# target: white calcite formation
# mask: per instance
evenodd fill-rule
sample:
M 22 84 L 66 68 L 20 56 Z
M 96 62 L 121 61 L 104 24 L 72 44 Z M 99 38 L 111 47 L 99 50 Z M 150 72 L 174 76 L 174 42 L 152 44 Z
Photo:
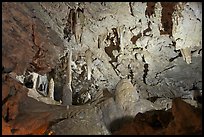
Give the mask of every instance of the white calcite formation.
M 48 85 L 47 75 L 41 75 L 37 73 L 33 72 L 32 73 L 28 72 L 30 73 L 26 75 L 21 75 L 19 76 L 13 73 L 11 75 L 15 78 L 20 82 L 23 84 L 27 83 L 26 82 L 26 77 L 30 77 L 32 79 L 28 79 L 32 81 L 32 84 L 33 82 L 32 88 L 28 88 L 28 90 L 29 90 L 27 94 L 28 96 L 37 100 L 43 102 L 47 104 L 60 105 L 61 103 L 54 100 L 54 81 L 52 77 Z
M 185 101 L 195 106 L 199 106 L 195 100 L 190 99 L 195 96 L 190 92 L 195 87 L 202 91 L 202 46 L 201 48 L 202 40 L 202 7 L 201 3 L 193 2 L 180 2 L 172 4 L 176 6 L 171 9 L 165 3 L 159 2 L 152 3 L 142 2 L 66 2 L 46 3 L 42 2 L 40 3 L 34 3 L 30 6 L 35 13 L 36 17 L 40 18 L 44 23 L 46 27 L 56 31 L 63 41 L 64 45 L 64 53 L 59 53 L 61 57 L 53 72 L 53 78 L 48 82 L 48 74 L 43 76 L 36 73 L 32 73 L 33 88 L 29 89 L 28 96 L 44 103 L 58 105 L 66 105 L 68 109 L 72 107 L 79 107 L 83 108 L 84 104 L 94 109 L 91 110 L 87 109 L 85 113 L 80 109 L 72 114 L 72 118 L 63 120 L 54 125 L 54 129 L 60 134 L 110 134 L 106 128 L 123 116 L 129 116 L 134 117 L 139 112 L 143 113 L 150 110 L 170 110 L 172 103 L 172 98 L 179 97 L 185 98 Z M 62 104 L 54 100 L 54 92 L 58 92 L 62 94 Z M 109 93 L 107 98 L 102 98 L 100 93 L 105 93 Z M 81 106 L 72 105 L 74 99 Z M 79 97 L 73 98 L 75 94 L 79 94 Z M 99 108 L 89 106 L 95 104 Z M 17 78 L 22 82 L 22 76 Z M 57 91 L 53 91 L 56 87 Z M 157 100 L 151 100 L 152 98 Z
M 122 79 L 129 79 L 133 85 L 137 85 L 137 90 L 141 95 L 143 99 L 154 96 L 172 98 L 182 96 L 187 93 L 192 88 L 194 83 L 200 89 L 202 89 L 202 69 L 201 65 L 202 59 L 202 24 L 202 4 L 198 2 L 186 2 L 176 3 L 171 12 L 164 14 L 170 10 L 163 2 L 155 2 L 153 7 L 148 7 L 148 3 L 144 2 L 110 2 L 106 3 L 94 2 L 72 3 L 67 2 L 51 3 L 45 3 L 41 2 L 40 8 L 36 6 L 36 13 L 43 21 L 48 26 L 55 30 L 64 41 L 65 51 L 60 55 L 66 54 L 67 51 L 72 50 L 73 54 L 72 73 L 72 82 L 73 92 L 88 91 L 90 96 L 101 90 L 107 88 L 113 94 L 115 94 L 115 88 L 118 82 Z M 69 38 L 64 38 L 65 34 L 64 30 L 70 22 L 76 25 L 76 34 L 69 34 Z M 90 65 L 86 68 L 87 62 L 87 48 L 92 53 Z M 72 10 L 78 15 L 76 22 L 69 20 Z M 161 31 L 171 30 L 163 35 Z M 148 11 L 148 8 L 152 8 L 152 11 Z M 75 29 L 71 27 L 71 32 Z M 171 16 L 165 17 L 166 14 Z M 89 66 L 92 69 L 87 69 Z M 163 20 L 167 18 L 170 20 Z M 60 80 L 58 83 L 62 83 Z
M 119 81 L 116 87 L 115 96 L 115 101 L 117 105 L 122 111 L 124 115 L 134 115 L 136 114 L 130 112 L 132 112 L 132 108 L 134 108 L 135 104 L 136 106 L 138 99 L 139 101 L 139 95 L 136 90 L 134 86 L 132 84 L 128 79 L 123 79 Z
M 176 7 L 177 10 L 174 12 L 172 17 L 173 23 L 173 27 L 172 34 L 176 42 L 176 50 L 181 50 L 182 55 L 184 59 L 188 64 L 192 63 L 191 56 L 191 51 L 195 50 L 194 49 L 194 47 L 201 47 L 202 43 L 202 3 L 196 2 L 190 2 L 185 4 L 183 3 L 179 3 Z
M 86 52 L 86 56 L 87 70 L 87 79 L 90 80 L 91 78 L 92 62 L 92 54 L 90 50 L 88 49 Z
M 52 77 L 49 82 L 49 84 L 48 97 L 49 97 L 54 100 L 54 81 Z

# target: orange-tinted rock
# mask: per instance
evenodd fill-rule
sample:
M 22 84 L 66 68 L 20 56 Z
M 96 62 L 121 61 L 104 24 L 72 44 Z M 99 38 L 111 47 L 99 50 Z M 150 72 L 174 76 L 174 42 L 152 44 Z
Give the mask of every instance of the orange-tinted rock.
M 144 122 L 132 122 L 129 124 L 127 124 L 122 127 L 122 129 L 120 129 L 120 130 L 113 133 L 113 135 L 145 135 L 152 134 L 154 133 L 154 129 L 150 126 L 149 127 L 148 123 Z
M 25 6 L 25 3 L 3 3 L 2 6 L 2 43 L 3 41 L 2 48 L 2 53 L 3 57 L 2 58 L 3 72 L 9 72 L 13 71 L 19 75 L 23 74 L 26 69 L 37 72 L 43 74 L 51 71 L 52 68 L 54 68 L 59 57 L 59 52 L 63 53 L 62 52 L 63 47 L 63 43 L 54 31 L 48 30 L 42 21 L 34 15 L 33 11 Z
M 42 135 L 47 129 L 49 125 L 48 119 L 49 113 L 50 112 L 41 112 L 43 113 L 36 112 L 38 113 L 31 112 L 33 113 L 21 114 L 11 123 L 12 127 L 13 134 L 16 135 L 26 135 L 30 134 L 35 135 Z
M 7 124 L 3 118 L 2 119 L 2 135 L 12 135 L 11 130 L 11 128 L 8 123 Z
M 63 48 L 63 44 L 56 32 L 52 30 L 47 28 L 40 18 L 36 17 L 34 11 L 26 6 L 26 3 L 11 3 L 3 2 L 2 5 L 2 130 L 4 134 L 42 134 L 46 130 L 48 123 L 46 120 L 47 114 L 39 118 L 36 114 L 22 115 L 23 120 L 19 121 L 21 110 L 19 104 L 26 100 L 27 96 L 28 89 L 19 82 L 13 77 L 11 77 L 9 73 L 12 72 L 18 75 L 22 75 L 26 70 L 33 72 L 34 71 L 38 73 L 43 74 L 50 72 L 57 64 L 59 57 L 62 52 Z M 13 127 L 13 126 L 18 127 L 22 127 L 17 132 Z M 15 122 L 19 123 L 14 125 L 11 123 L 17 123 Z
M 51 107 L 51 106 L 33 99 L 27 96 L 27 88 L 20 83 L 6 75 L 3 84 L 3 91 L 4 89 L 7 93 L 8 91 L 8 96 L 5 97 L 3 101 L 2 108 L 2 128 L 3 134 L 16 134 L 14 135 L 21 134 L 25 134 L 23 135 L 30 134 L 43 134 L 47 129 L 50 123 L 53 119 L 53 115 L 56 116 L 53 114 L 51 118 L 50 115 L 54 112 L 59 112 L 54 110 L 55 111 L 50 112 L 52 107 L 53 108 L 58 108 L 58 106 Z
M 168 124 L 172 118 L 172 116 L 170 112 L 166 112 L 161 110 L 156 110 L 152 111 L 149 111 L 142 114 L 143 113 L 138 113 L 135 117 L 134 121 L 133 121 L 129 124 L 124 125 L 121 129 L 121 130 L 115 132 L 112 134 L 131 134 L 140 135 L 159 134 L 163 134 L 164 131 L 163 130 Z
M 129 134 L 142 135 L 151 135 L 149 134 L 158 135 L 173 135 L 198 134 L 202 134 L 202 119 L 201 110 L 198 108 L 196 108 L 185 102 L 181 99 L 177 98 L 173 100 L 172 105 L 172 110 L 170 111 L 162 111 L 164 110 L 156 111 L 149 111 L 142 114 L 143 113 L 138 113 L 135 117 L 134 121 L 130 123 L 126 124 L 119 130 L 113 133 L 115 135 Z
M 164 134 L 202 134 L 202 113 L 200 109 L 196 108 L 185 102 L 179 98 L 177 98 L 173 100 L 172 105 L 172 114 L 174 118 L 174 119 L 169 125 L 166 130 L 166 133 Z
M 7 121 L 15 119 L 18 113 L 18 106 L 19 102 L 24 99 L 26 95 L 28 90 L 26 89 L 28 88 L 23 87 L 23 85 L 10 77 L 8 76 L 10 75 L 6 75 L 4 79 L 2 80 L 5 82 L 2 82 L 3 91 L 2 92 L 4 97 L 2 101 L 2 115 L 3 117 L 7 117 Z
M 9 94 L 9 89 L 7 84 L 3 84 L 2 87 L 2 102 L 5 98 L 6 100 L 6 96 L 7 98 Z

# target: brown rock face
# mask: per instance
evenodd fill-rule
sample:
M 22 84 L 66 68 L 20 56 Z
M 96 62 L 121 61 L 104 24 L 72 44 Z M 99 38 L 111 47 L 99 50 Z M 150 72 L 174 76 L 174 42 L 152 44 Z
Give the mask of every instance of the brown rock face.
M 2 80 L 3 81 L 2 84 L 2 119 L 3 119 L 2 124 L 3 133 L 1 134 L 11 134 L 11 129 L 9 130 L 10 126 L 11 127 L 9 123 L 6 123 L 15 120 L 19 112 L 18 108 L 19 106 L 19 102 L 25 98 L 27 93 L 27 89 L 24 87 L 19 83 L 10 77 L 8 76 L 10 75 L 4 74 Z
M 135 117 L 134 121 L 130 123 L 125 125 L 119 130 L 113 133 L 113 134 L 118 135 L 125 134 L 146 135 L 150 134 L 159 135 L 175 135 L 196 134 L 202 134 L 202 115 L 200 109 L 196 108 L 185 102 L 179 98 L 177 98 L 173 100 L 172 105 L 172 110 L 168 112 L 160 110 L 158 111 L 150 111 L 143 113 L 145 114 L 138 113 Z
M 33 99 L 27 96 L 27 88 L 15 80 L 11 78 L 7 73 L 3 78 L 3 91 L 4 91 L 2 95 L 7 97 L 2 98 L 2 103 L 3 101 L 2 108 L 2 134 L 4 135 L 8 135 L 12 134 L 13 135 L 29 135 L 27 134 L 38 135 L 43 134 L 47 129 L 51 122 L 55 121 L 58 117 L 58 112 L 63 112 L 63 110 L 66 110 L 66 106 L 58 106 L 48 105 L 46 104 Z M 56 109 L 61 109 L 57 112 Z M 57 116 L 57 118 L 54 117 Z
M 166 134 L 202 134 L 202 112 L 200 109 L 196 109 L 196 108 L 190 105 L 178 98 L 176 98 L 172 103 L 172 114 L 174 118 L 174 119 L 168 126 L 166 130 Z
M 153 110 L 155 111 L 150 111 L 143 113 L 145 114 L 139 113 L 135 116 L 134 121 L 130 123 L 123 126 L 120 130 L 113 133 L 114 134 L 120 135 L 121 134 L 126 135 L 124 134 L 133 135 L 152 135 L 163 134 L 163 131 L 168 124 L 172 118 L 172 116 L 170 112 L 166 112 L 161 110 Z
M 3 37 L 2 41 L 3 41 L 2 51 L 3 59 L 2 57 L 3 72 L 9 72 L 13 71 L 20 75 L 24 73 L 26 69 L 40 73 L 46 73 L 50 71 L 56 64 L 59 55 L 55 53 L 62 51 L 62 43 L 57 36 L 53 31 L 45 27 L 42 21 L 34 15 L 31 10 L 26 7 L 24 3 L 3 3 L 2 8 L 2 25 L 3 33 L 2 37 Z
M 39 18 L 35 16 L 34 12 L 25 5 L 25 3 L 8 3 L 6 2 L 2 4 L 2 56 L 2 128 L 3 134 L 42 134 L 46 130 L 47 126 L 46 118 L 48 114 L 42 114 L 40 118 L 35 114 L 30 114 L 20 120 L 16 118 L 20 115 L 19 104 L 22 100 L 23 102 L 27 96 L 28 89 L 17 81 L 15 78 L 10 75 L 10 72 L 20 75 L 24 74 L 27 70 L 32 72 L 36 72 L 40 74 L 44 74 L 50 72 L 56 65 L 63 48 L 63 44 L 61 40 L 53 30 L 46 28 L 43 22 Z M 21 127 L 21 130 L 16 131 L 16 127 Z M 27 128 L 22 128 L 22 124 Z
M 9 123 L 8 125 L 2 117 L 2 135 L 12 135 L 11 130 L 11 126 L 10 128 Z
M 18 105 L 21 100 L 26 97 L 27 92 L 28 90 L 19 83 L 7 75 L 3 78 L 4 83 L 3 81 L 2 85 L 3 87 L 2 97 L 5 96 L 7 97 L 2 98 L 2 115 L 5 120 L 5 121 L 9 122 L 8 121 L 15 119 L 18 113 Z

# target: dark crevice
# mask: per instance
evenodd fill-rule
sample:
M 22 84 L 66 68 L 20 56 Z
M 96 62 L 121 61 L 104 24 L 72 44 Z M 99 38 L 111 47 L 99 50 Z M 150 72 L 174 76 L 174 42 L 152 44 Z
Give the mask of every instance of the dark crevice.
M 181 51 L 177 56 L 174 57 L 169 59 L 169 62 L 171 62 L 175 60 L 176 58 L 181 57 L 182 57 Z
M 115 70 L 117 67 L 118 66 L 114 66 L 113 63 L 114 62 L 118 63 L 116 62 L 118 62 L 118 57 L 119 55 L 115 57 L 112 52 L 114 51 L 112 50 L 117 50 L 119 53 L 120 49 L 120 45 L 119 47 L 120 43 L 120 39 L 118 35 L 117 29 L 116 28 L 112 28 L 112 29 L 114 36 L 112 37 L 111 38 L 110 33 L 107 37 L 106 40 L 110 40 L 110 44 L 109 46 L 104 48 L 106 53 L 111 59 L 111 61 L 109 61 L 109 62 L 113 68 L 117 75 L 118 75 L 117 71 Z M 116 43 L 114 43 L 114 39 L 116 39 Z
M 119 74 L 122 72 L 116 68 L 114 71 L 116 72 L 117 76 L 121 78 L 122 80 L 122 78 Z M 117 67 L 119 65 L 118 63 Z
M 128 78 L 129 79 L 130 77 L 132 84 L 134 81 L 133 82 L 134 74 L 131 68 L 130 63 L 128 66 L 129 71 Z
M 131 2 L 129 2 L 129 6 L 131 15 L 134 16 L 132 6 Z
M 98 20 L 101 21 L 107 18 L 105 17 L 103 17 Z
M 100 48 L 100 43 L 101 45 L 99 35 L 98 37 L 98 42 L 97 40 L 98 46 L 99 50 Z
M 135 59 L 138 60 L 137 55 L 138 53 L 135 54 Z M 134 49 L 133 50 L 134 52 Z
M 101 2 L 101 4 L 102 6 L 106 6 L 106 2 Z
M 176 47 L 176 42 L 174 41 L 172 41 L 172 46 L 175 47 Z
M 147 7 L 145 13 L 145 15 L 149 16 L 149 17 L 154 14 L 155 14 L 154 7 L 155 9 L 155 3 L 157 2 L 147 2 Z
M 136 26 L 132 28 L 129 27 L 129 29 L 131 32 L 138 27 Z M 141 19 L 140 20 L 141 22 Z
M 148 73 L 146 72 L 150 71 L 148 69 L 148 65 L 145 60 L 144 55 L 142 56 L 142 60 L 145 64 L 144 65 L 144 69 L 143 73 L 144 72 L 143 77 L 143 81 L 146 85 L 147 83 L 146 82 L 146 78 Z
M 2 106 L 5 104 L 12 95 L 8 94 L 9 95 L 5 97 L 2 101 Z
M 146 33 L 151 31 L 150 25 L 151 23 L 149 20 L 148 24 L 148 28 L 143 31 L 143 36 L 150 36 L 152 34 L 147 35 Z
M 118 63 L 115 67 L 113 64 L 113 62 L 109 61 L 109 62 L 111 65 L 113 69 L 117 75 L 118 77 L 120 72 L 118 72 L 117 67 L 119 65 Z
M 155 78 L 157 78 L 157 76 L 163 72 L 173 68 L 177 65 L 172 65 L 174 66 L 171 66 L 167 68 L 160 72 L 156 73 Z
M 191 55 L 192 54 L 198 50 L 193 50 L 195 51 L 191 51 Z
M 14 68 L 15 67 L 11 68 L 5 68 L 3 65 L 2 67 L 2 73 L 8 73 L 12 72 L 12 71 Z
M 161 20 L 162 26 L 164 29 L 165 30 L 160 30 L 160 35 L 170 34 L 168 35 L 172 36 L 172 29 L 173 25 L 172 18 L 172 13 L 173 13 L 175 9 L 175 5 L 178 3 L 174 2 L 161 2 L 162 10 L 162 15 Z
M 9 122 L 10 118 L 9 117 L 9 108 L 7 108 L 6 113 L 7 114 L 3 117 L 5 121 L 5 122 Z
M 78 7 L 76 11 L 77 12 L 79 12 L 84 13 L 84 9 L 82 7 L 82 9 Z
M 201 21 L 198 17 L 197 20 L 201 22 Z
M 155 129 L 158 129 L 163 128 L 162 123 L 157 119 L 159 118 L 154 118 L 156 119 L 153 119 L 150 125 Z
M 147 100 L 151 101 L 153 104 L 158 98 L 162 98 L 161 97 L 155 96 L 153 97 L 148 97 Z
M 146 85 L 147 83 L 146 82 L 146 78 L 148 73 L 146 72 L 150 71 L 148 69 L 148 64 L 146 64 L 148 63 L 144 64 L 144 68 L 143 81 Z
M 199 55 L 201 51 L 202 53 L 202 49 L 201 48 L 198 52 Z
M 142 33 L 140 33 L 137 35 L 132 37 L 131 40 L 132 44 L 136 44 L 136 42 L 141 36 L 142 38 Z
M 36 25 L 32 24 L 32 40 L 34 45 L 37 46 L 36 42 L 35 41 L 35 26 Z
M 149 20 L 148 24 L 148 28 L 143 31 L 143 32 L 142 34 L 140 31 L 140 33 L 135 36 L 135 35 L 129 40 L 133 43 L 131 44 L 136 44 L 136 42 L 140 37 L 141 39 L 142 35 L 143 34 L 143 36 L 152 36 L 150 35 L 152 34 L 147 35 L 146 33 L 151 31 L 150 24 L 151 23 Z M 137 27 L 130 29 L 132 30 L 136 28 Z
M 34 83 L 33 82 L 32 80 L 33 76 L 31 75 L 27 77 L 25 77 L 24 82 L 25 84 L 24 85 L 28 88 L 33 88 Z
M 202 90 L 195 85 L 198 83 L 193 83 L 193 85 L 191 89 L 188 90 L 192 92 L 193 92 L 193 99 L 197 101 L 198 103 L 202 104 L 202 93 L 199 91 Z
M 84 79 L 86 71 L 85 66 L 84 64 L 81 69 L 82 69 L 82 71 L 80 75 L 79 74 L 79 78 L 82 82 Z
M 11 128 L 11 133 L 13 134 L 19 130 L 20 129 L 17 129 Z
M 142 56 L 142 60 L 145 64 L 146 62 L 144 58 L 144 55 Z
M 136 41 L 140 38 L 142 37 L 142 33 L 139 33 L 139 34 L 135 36 L 135 35 L 129 40 L 133 43 L 131 44 L 136 44 Z M 151 23 L 149 20 L 148 24 L 148 28 L 143 31 L 143 36 L 152 36 L 152 34 L 147 35 L 146 33 L 151 31 L 150 25 Z M 135 29 L 136 28 L 132 28 L 131 30 Z
M 72 19 L 71 29 L 72 31 L 71 32 L 74 36 L 76 33 L 76 29 L 75 31 L 76 25 L 77 14 L 73 11 L 75 10 L 73 8 L 71 15 L 72 13 L 72 16 L 71 21 Z

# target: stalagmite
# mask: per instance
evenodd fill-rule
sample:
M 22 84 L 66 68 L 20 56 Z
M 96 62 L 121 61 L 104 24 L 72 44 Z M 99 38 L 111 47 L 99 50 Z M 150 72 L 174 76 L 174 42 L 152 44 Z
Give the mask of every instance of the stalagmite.
M 33 73 L 30 74 L 33 75 L 32 79 L 33 83 L 33 89 L 36 90 L 37 86 L 37 82 L 38 74 L 33 72 Z
M 120 48 L 123 55 L 124 50 L 123 52 L 124 48 L 124 46 L 125 46 L 123 42 L 123 39 L 125 31 L 125 25 L 119 27 L 119 32 L 118 30 L 120 37 Z
M 72 105 L 72 90 L 71 85 L 72 79 L 71 68 L 72 56 L 72 52 L 70 49 L 68 57 L 67 67 L 66 74 L 67 72 L 66 76 L 66 80 L 63 88 L 63 92 L 62 103 L 64 105 Z
M 115 95 L 115 101 L 121 111 L 123 111 L 123 113 L 129 115 L 131 111 L 130 109 L 132 104 L 133 104 L 139 100 L 139 95 L 136 91 L 135 87 L 133 85 L 130 81 L 131 80 L 125 79 L 121 79 L 116 86 Z
M 54 82 L 53 78 L 51 78 L 49 83 L 49 87 L 48 96 L 49 97 L 54 100 Z
M 86 56 L 87 68 L 87 72 L 88 70 L 87 75 L 87 79 L 90 80 L 91 78 L 91 74 L 92 66 L 91 68 L 92 58 L 92 53 L 89 48 L 86 52 Z
M 47 92 L 48 84 L 47 76 L 45 75 L 38 75 L 38 76 L 36 84 L 36 89 L 37 91 L 45 96 L 47 96 Z

